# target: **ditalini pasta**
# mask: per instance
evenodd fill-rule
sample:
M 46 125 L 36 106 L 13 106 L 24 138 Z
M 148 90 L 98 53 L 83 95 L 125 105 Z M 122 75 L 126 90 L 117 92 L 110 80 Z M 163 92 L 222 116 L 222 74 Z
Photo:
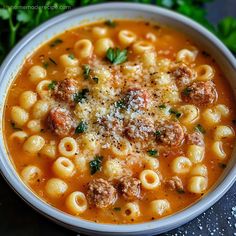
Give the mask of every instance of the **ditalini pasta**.
M 9 90 L 5 105 L 4 126 L 5 141 L 11 159 L 24 184 L 47 203 L 65 212 L 81 218 L 99 223 L 125 224 L 146 222 L 168 216 L 192 204 L 204 196 L 217 180 L 226 166 L 232 152 L 235 136 L 236 115 L 235 103 L 232 91 L 214 59 L 185 35 L 180 32 L 150 22 L 127 20 L 107 20 L 81 26 L 67 31 L 47 42 L 27 58 Z

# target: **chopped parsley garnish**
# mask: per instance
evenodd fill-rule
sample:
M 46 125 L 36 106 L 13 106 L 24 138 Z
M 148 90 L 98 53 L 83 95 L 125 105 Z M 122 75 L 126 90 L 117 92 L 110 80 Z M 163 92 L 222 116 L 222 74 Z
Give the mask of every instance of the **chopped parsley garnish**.
M 176 110 L 171 108 L 169 111 L 169 113 L 175 115 L 177 119 L 178 118 L 181 116 L 181 113 Z
M 156 150 L 148 150 L 147 152 L 149 156 L 157 156 L 158 155 L 158 151 Z
M 16 130 L 20 130 L 18 131 L 23 130 L 21 128 L 17 127 L 15 123 L 11 121 L 11 124 L 10 122 L 12 129 Z
M 48 85 L 48 89 L 50 90 L 54 90 L 57 83 L 57 81 L 53 81 L 49 84 Z
M 160 109 L 165 109 L 166 107 L 166 105 L 164 104 L 162 104 L 160 105 L 159 106 Z
M 187 87 L 183 90 L 183 94 L 186 96 L 189 96 L 192 91 L 192 89 L 188 87 Z
M 185 191 L 182 189 L 177 189 L 176 191 L 180 194 L 185 194 Z
M 118 108 L 124 109 L 126 106 L 125 105 L 125 101 L 122 99 L 120 100 L 115 103 L 115 107 Z
M 225 169 L 227 165 L 223 163 L 218 163 L 219 167 L 223 169 Z
M 106 57 L 112 64 L 117 65 L 122 63 L 126 61 L 127 59 L 127 51 L 126 49 L 122 50 L 121 50 L 118 48 L 109 48 L 106 53 Z
M 47 69 L 48 68 L 50 64 L 57 65 L 56 61 L 49 57 L 48 60 L 43 62 L 43 64 L 42 64 L 45 69 Z
M 107 20 L 103 23 L 106 25 L 113 28 L 118 24 L 116 22 L 109 19 L 110 20 Z
M 69 54 L 68 57 L 73 60 L 74 58 L 75 60 L 75 58 L 74 54 Z
M 90 78 L 90 74 L 91 70 L 89 65 L 85 64 L 87 65 L 83 65 L 83 75 L 86 80 Z
M 44 62 L 43 65 L 44 68 L 47 69 L 49 65 L 49 63 L 48 62 Z
M 98 84 L 99 79 L 96 77 L 94 77 L 92 78 L 95 83 Z
M 87 123 L 86 123 L 83 121 L 81 121 L 78 125 L 75 130 L 75 134 L 78 134 L 83 133 L 87 130 L 88 126 L 87 128 Z
M 95 156 L 94 160 L 93 160 L 89 162 L 90 170 L 91 175 L 95 174 L 96 172 L 101 170 L 102 165 L 102 161 L 103 157 L 101 156 Z
M 89 91 L 86 87 L 85 89 L 81 89 L 83 90 L 74 94 L 74 102 L 78 103 L 81 102 L 87 98 L 87 95 Z
M 161 131 L 158 131 L 158 129 L 155 133 L 156 136 L 159 137 L 161 136 Z
M 201 124 L 197 124 L 197 126 L 195 128 L 196 131 L 201 133 L 204 134 L 206 133 L 206 131 L 202 125 Z
M 49 61 L 53 63 L 55 65 L 57 65 L 57 63 L 56 63 L 54 59 L 53 61 L 53 59 L 49 57 Z
M 58 38 L 59 39 L 54 40 L 50 45 L 50 47 L 54 47 L 57 46 L 57 45 L 62 43 L 63 41 L 62 40 Z
M 121 207 L 114 207 L 114 209 L 113 207 L 114 211 L 121 211 Z

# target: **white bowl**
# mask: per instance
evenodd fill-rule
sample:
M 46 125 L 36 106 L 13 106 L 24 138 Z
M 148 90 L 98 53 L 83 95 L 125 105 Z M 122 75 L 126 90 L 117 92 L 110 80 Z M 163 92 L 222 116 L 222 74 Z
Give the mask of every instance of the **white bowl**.
M 118 18 L 139 19 L 150 21 L 155 21 L 161 24 L 168 25 L 188 35 L 201 47 L 207 50 L 215 59 L 228 79 L 233 90 L 236 91 L 236 62 L 234 57 L 224 45 L 212 34 L 200 25 L 185 17 L 171 11 L 156 7 L 138 4 L 118 3 L 110 3 L 91 6 L 73 10 L 63 14 L 50 20 L 38 27 L 30 33 L 14 47 L 3 63 L 0 69 L 0 107 L 1 115 L 3 114 L 5 98 L 8 89 L 18 71 L 24 62 L 25 58 L 32 54 L 41 44 L 67 29 L 105 18 L 108 19 Z M 87 221 L 67 214 L 49 205 L 36 196 L 20 179 L 8 157 L 6 148 L 4 142 L 3 128 L 1 126 L 0 153 L 0 169 L 7 182 L 16 192 L 21 197 L 30 205 L 47 217 L 61 225 L 78 232 L 94 235 L 150 235 L 165 232 L 181 225 L 193 219 L 211 206 L 222 197 L 234 182 L 236 178 L 236 157 L 231 159 L 220 179 L 202 199 L 183 210 L 177 213 L 159 220 L 144 223 L 129 225 L 122 225 L 100 224 Z M 235 150 L 233 155 L 235 156 Z

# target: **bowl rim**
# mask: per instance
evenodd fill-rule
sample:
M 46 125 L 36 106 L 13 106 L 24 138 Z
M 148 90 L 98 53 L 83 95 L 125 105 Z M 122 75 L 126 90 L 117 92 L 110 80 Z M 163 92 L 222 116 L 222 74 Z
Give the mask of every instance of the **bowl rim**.
M 81 218 L 75 217 L 61 211 L 49 205 L 35 195 L 32 191 L 19 181 L 19 178 L 15 170 L 9 167 L 9 163 L 3 160 L 9 157 L 6 157 L 2 149 L 5 146 L 1 144 L 0 154 L 4 158 L 0 158 L 0 170 L 3 176 L 16 193 L 25 201 L 35 209 L 56 222 L 73 229 L 79 229 L 85 232 L 112 233 L 116 235 L 120 233 L 142 233 L 159 232 L 159 233 L 170 230 L 191 220 L 210 207 L 224 195 L 236 180 L 236 166 L 232 166 L 228 171 L 228 173 L 217 187 L 207 194 L 204 198 L 190 206 L 170 216 L 157 220 L 149 222 L 133 224 L 123 224 L 119 225 L 109 224 L 102 224 L 88 221 Z M 216 47 L 216 50 L 220 51 L 235 70 L 236 70 L 236 61 L 232 54 L 220 40 L 205 28 L 192 20 L 191 19 L 177 13 L 157 6 L 132 3 L 115 2 L 117 3 L 107 3 L 94 5 L 75 9 L 62 14 L 51 19 L 42 24 L 33 30 L 22 39 L 11 51 L 5 59 L 0 69 L 0 87 L 6 70 L 10 65 L 14 57 L 17 56 L 18 52 L 26 47 L 28 42 L 36 37 L 46 29 L 56 23 L 63 22 L 63 20 L 73 17 L 78 14 L 84 14 L 99 10 L 106 10 L 106 11 L 125 8 L 127 10 L 136 10 L 142 12 L 149 12 L 162 15 L 178 21 L 182 24 L 187 25 L 194 30 L 202 34 L 208 41 L 213 43 Z

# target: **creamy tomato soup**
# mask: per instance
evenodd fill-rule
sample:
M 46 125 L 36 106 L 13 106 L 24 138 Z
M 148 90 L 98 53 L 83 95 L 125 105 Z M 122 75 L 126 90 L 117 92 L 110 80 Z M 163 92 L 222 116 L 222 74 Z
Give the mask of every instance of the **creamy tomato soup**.
M 160 218 L 174 213 L 188 206 L 201 198 L 217 180 L 226 166 L 231 153 L 235 139 L 235 104 L 232 91 L 214 59 L 205 51 L 196 45 L 188 36 L 169 28 L 142 21 L 120 20 L 108 21 L 86 25 L 67 31 L 43 45 L 28 58 L 11 86 L 6 100 L 4 126 L 5 139 L 11 160 L 25 184 L 45 202 L 65 212 L 94 222 L 115 224 L 145 222 Z

